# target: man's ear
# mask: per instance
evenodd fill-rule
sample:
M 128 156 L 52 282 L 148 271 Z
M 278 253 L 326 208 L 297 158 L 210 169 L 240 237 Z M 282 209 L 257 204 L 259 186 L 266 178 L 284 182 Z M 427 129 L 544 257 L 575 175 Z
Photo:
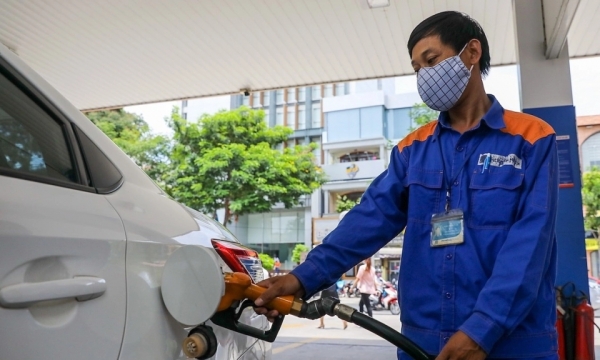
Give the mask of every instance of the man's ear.
M 468 68 L 469 67 L 478 65 L 482 55 L 482 49 L 480 41 L 476 39 L 472 39 L 468 43 L 464 53 L 466 53 L 466 57 L 462 56 Z

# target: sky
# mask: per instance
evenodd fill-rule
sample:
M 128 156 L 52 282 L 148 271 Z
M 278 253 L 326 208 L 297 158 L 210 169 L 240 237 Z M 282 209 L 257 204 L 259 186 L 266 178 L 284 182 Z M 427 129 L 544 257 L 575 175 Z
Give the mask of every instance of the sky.
M 600 57 L 593 57 L 589 58 L 575 59 L 570 61 L 570 66 L 572 83 L 573 101 L 578 116 L 591 115 L 600 115 Z M 492 67 L 489 75 L 483 82 L 488 93 L 494 94 L 504 108 L 517 111 L 521 111 L 518 82 L 517 67 L 513 65 L 511 66 Z M 155 133 L 169 135 L 171 132 L 163 119 L 170 115 L 173 106 L 181 107 L 181 101 L 167 102 L 125 107 L 126 111 L 140 114 Z M 224 95 L 219 97 L 207 98 L 202 99 L 204 113 L 212 113 L 229 107 L 229 97 Z M 417 91 L 415 75 L 396 77 L 396 93 L 408 93 Z M 198 118 L 200 114 L 190 114 L 190 118 Z

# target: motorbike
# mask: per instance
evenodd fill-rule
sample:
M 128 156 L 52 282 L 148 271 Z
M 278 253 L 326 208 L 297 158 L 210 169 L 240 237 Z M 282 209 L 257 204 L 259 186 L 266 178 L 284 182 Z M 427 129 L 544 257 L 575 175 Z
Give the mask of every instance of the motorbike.
M 395 288 L 391 282 L 384 282 L 379 288 L 376 294 L 371 294 L 369 298 L 372 310 L 390 310 L 391 314 L 398 315 L 400 312 L 400 308 L 398 303 L 397 292 Z
M 353 282 L 349 281 L 344 285 L 343 290 L 342 292 L 344 296 L 349 298 L 353 296 L 358 297 L 360 297 L 360 292 L 357 287 L 353 286 Z

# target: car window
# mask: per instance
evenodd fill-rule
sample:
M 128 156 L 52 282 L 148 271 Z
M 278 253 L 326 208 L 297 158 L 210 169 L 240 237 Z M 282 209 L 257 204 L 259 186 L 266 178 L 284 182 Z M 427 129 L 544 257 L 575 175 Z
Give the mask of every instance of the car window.
M 32 175 L 69 182 L 77 182 L 78 178 L 66 137 L 64 126 L 51 117 L 16 86 L 0 73 L 0 170 L 5 169 L 14 174 Z

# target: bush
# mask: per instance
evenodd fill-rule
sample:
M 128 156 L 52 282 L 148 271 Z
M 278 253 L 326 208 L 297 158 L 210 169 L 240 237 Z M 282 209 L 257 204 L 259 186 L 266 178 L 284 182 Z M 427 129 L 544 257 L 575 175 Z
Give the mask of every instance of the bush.
M 296 245 L 293 250 L 292 257 L 292 261 L 295 263 L 299 263 L 301 258 L 301 254 L 304 252 L 307 252 L 309 249 L 303 244 L 296 244 Z
M 259 257 L 262 263 L 262 265 L 266 270 L 270 271 L 273 269 L 274 263 L 274 259 L 270 256 L 267 254 L 261 253 L 260 252 Z

